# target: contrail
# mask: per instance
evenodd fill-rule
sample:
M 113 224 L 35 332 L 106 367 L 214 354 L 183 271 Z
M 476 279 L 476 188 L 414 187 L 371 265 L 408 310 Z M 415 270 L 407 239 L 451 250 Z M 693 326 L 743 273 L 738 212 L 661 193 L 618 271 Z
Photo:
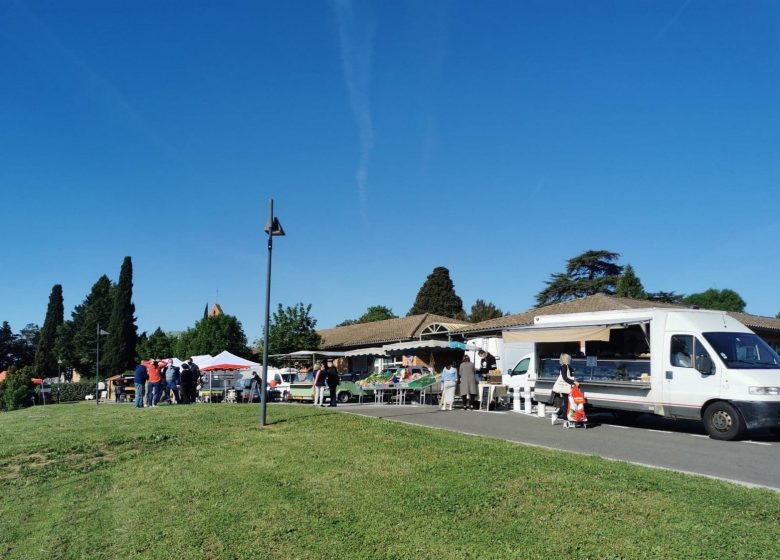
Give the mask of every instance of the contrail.
M 663 37 L 669 29 L 675 24 L 689 4 L 691 0 L 685 0 L 675 13 L 670 19 L 657 34 L 654 39 L 657 41 Z
M 361 154 L 356 175 L 361 214 L 365 222 L 367 215 L 368 171 L 374 140 L 374 134 L 371 113 L 369 90 L 371 69 L 371 60 L 374 28 L 373 21 L 362 21 L 355 15 L 352 3 L 348 0 L 333 0 L 332 4 L 337 18 L 343 69 L 350 100 L 350 105 L 359 129 Z

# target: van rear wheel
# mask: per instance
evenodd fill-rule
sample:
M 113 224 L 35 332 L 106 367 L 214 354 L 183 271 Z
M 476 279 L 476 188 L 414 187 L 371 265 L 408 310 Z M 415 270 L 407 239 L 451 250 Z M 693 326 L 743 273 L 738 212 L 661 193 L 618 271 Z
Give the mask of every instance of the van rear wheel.
M 739 438 L 744 431 L 745 425 L 738 411 L 731 404 L 724 402 L 715 402 L 707 407 L 704 412 L 703 420 L 705 429 L 711 438 L 719 440 L 734 440 Z
M 347 403 L 350 399 L 351 395 L 348 391 L 344 391 L 339 393 L 338 392 L 337 398 L 338 402 L 343 403 Z

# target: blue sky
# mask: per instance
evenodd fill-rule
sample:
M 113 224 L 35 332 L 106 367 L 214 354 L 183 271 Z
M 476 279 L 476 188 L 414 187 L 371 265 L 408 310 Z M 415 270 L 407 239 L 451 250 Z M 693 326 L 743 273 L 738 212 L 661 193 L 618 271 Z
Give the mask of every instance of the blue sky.
M 5 239 L 0 254 L 0 318 L 18 330 L 31 321 L 42 325 L 51 285 L 63 284 L 67 317 L 102 273 L 116 281 L 123 256 L 132 255 L 139 330 L 184 330 L 217 298 L 226 312 L 239 316 L 251 341 L 261 334 L 267 253 L 263 229 L 270 197 L 287 235 L 274 243 L 272 306 L 310 303 L 319 327 L 329 327 L 381 304 L 404 316 L 425 279 L 435 266 L 446 266 L 467 309 L 479 297 L 515 313 L 529 308 L 551 273 L 562 271 L 568 258 L 592 248 L 620 252 L 620 264 L 631 264 L 648 290 L 690 293 L 712 288 L 737 290 L 753 314 L 773 315 L 780 310 L 776 287 L 780 161 L 780 4 L 773 2 L 662 1 L 630 2 L 454 2 L 330 2 L 1 1 L 0 6 L 0 196 Z

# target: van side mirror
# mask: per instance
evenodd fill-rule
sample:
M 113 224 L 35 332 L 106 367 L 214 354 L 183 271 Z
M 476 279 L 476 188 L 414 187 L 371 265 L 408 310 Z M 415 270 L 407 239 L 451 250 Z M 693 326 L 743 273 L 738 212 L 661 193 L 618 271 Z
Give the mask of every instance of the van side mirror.
M 695 369 L 704 375 L 712 375 L 713 364 L 710 357 L 706 355 L 696 355 L 695 358 Z

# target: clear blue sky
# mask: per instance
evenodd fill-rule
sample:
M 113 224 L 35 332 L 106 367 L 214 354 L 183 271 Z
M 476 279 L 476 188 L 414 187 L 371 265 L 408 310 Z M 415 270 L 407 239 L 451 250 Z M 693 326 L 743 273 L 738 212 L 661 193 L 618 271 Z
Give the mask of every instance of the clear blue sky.
M 52 284 L 63 284 L 67 317 L 104 272 L 116 281 L 123 256 L 132 255 L 139 330 L 184 330 L 217 298 L 226 312 L 239 316 L 251 341 L 261 334 L 267 253 L 263 231 L 269 197 L 288 235 L 275 242 L 272 306 L 309 302 L 321 329 L 361 315 L 369 305 L 385 305 L 404 316 L 432 268 L 446 265 L 467 309 L 479 297 L 515 313 L 529 308 L 551 273 L 562 271 L 568 258 L 592 248 L 620 252 L 620 264 L 632 264 L 647 289 L 690 293 L 712 288 L 737 290 L 753 314 L 773 315 L 779 311 L 777 242 L 780 237 L 780 4 L 776 2 L 661 1 L 627 2 L 479 1 L 334 2 L 44 1 L 0 0 L 0 199 L 4 237 L 0 259 L 0 316 L 17 331 L 29 322 L 42 324 Z

